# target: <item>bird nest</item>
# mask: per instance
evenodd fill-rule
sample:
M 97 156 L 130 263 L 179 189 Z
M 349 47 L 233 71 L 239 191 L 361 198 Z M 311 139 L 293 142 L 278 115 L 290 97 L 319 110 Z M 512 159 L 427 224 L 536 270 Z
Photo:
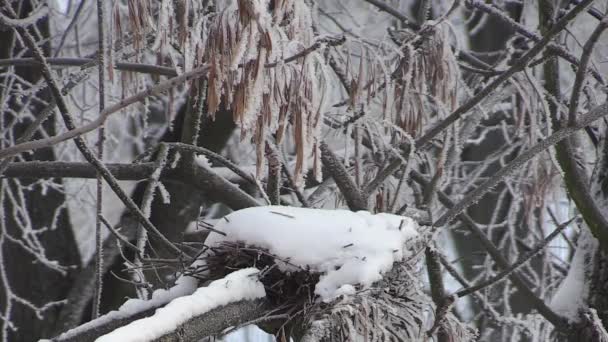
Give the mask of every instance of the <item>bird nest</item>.
M 419 255 L 409 260 L 395 264 L 392 270 L 370 288 L 362 288 L 355 286 L 355 294 L 337 297 L 330 302 L 323 302 L 316 297 L 314 291 L 321 274 L 312 270 L 295 265 L 270 253 L 265 249 L 234 242 L 225 242 L 206 251 L 205 280 L 219 279 L 236 270 L 251 267 L 260 269 L 260 280 L 264 285 L 267 295 L 267 299 L 273 307 L 273 315 L 280 314 L 283 318 L 281 322 L 261 327 L 269 332 L 291 336 L 300 341 L 346 341 L 357 340 L 362 337 L 368 342 L 383 341 L 422 340 L 428 337 L 428 331 L 447 333 L 453 337 L 452 341 L 468 341 L 474 338 L 473 331 L 460 323 L 448 313 L 437 326 L 434 322 L 435 309 L 432 300 L 422 291 L 419 279 L 420 265 Z

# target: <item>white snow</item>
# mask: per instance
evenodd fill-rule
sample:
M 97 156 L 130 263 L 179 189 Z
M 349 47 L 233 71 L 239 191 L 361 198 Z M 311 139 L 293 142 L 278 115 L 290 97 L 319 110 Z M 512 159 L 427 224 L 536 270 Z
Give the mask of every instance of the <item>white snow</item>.
M 275 342 L 276 340 L 273 335 L 268 334 L 259 328 L 255 325 L 248 325 L 237 330 L 222 337 L 221 340 L 217 340 L 217 342 Z
M 586 307 L 586 302 L 589 290 L 587 275 L 589 268 L 594 266 L 593 259 L 599 244 L 586 226 L 582 230 L 573 259 L 566 277 L 562 282 L 551 300 L 550 307 L 557 313 L 565 317 L 572 322 L 576 322 L 580 320 L 579 311 Z
M 315 289 L 315 293 L 325 301 L 331 300 L 338 295 L 352 293 L 355 285 L 369 286 L 382 278 L 382 274 L 390 270 L 395 262 L 407 257 L 409 253 L 405 247 L 407 242 L 417 236 L 417 223 L 410 218 L 388 214 L 373 214 L 364 211 L 330 210 L 275 206 L 267 206 L 240 210 L 227 215 L 216 224 L 215 229 L 224 232 L 226 236 L 212 232 L 205 243 L 212 248 L 225 241 L 241 242 L 261 248 L 267 249 L 279 259 L 279 267 L 284 271 L 293 271 L 301 268 L 316 272 L 323 273 Z
M 130 299 L 123 304 L 118 310 L 112 311 L 96 319 L 81 325 L 62 334 L 59 339 L 67 339 L 80 333 L 105 324 L 111 321 L 132 316 L 135 314 L 154 308 L 159 307 L 170 302 L 176 298 L 192 294 L 197 288 L 199 282 L 196 278 L 188 276 L 181 276 L 176 281 L 174 286 L 167 290 L 161 289 L 154 291 L 150 300 Z
M 192 295 L 188 295 L 175 299 L 164 307 L 158 309 L 154 315 L 131 323 L 97 339 L 96 342 L 109 342 L 113 341 L 132 342 L 141 342 L 153 340 L 173 331 L 179 326 L 192 318 L 203 314 L 215 308 L 234 302 L 242 300 L 251 300 L 264 297 L 266 295 L 263 284 L 257 278 L 258 269 L 248 268 L 236 271 L 219 280 L 214 281 L 206 287 L 199 288 Z

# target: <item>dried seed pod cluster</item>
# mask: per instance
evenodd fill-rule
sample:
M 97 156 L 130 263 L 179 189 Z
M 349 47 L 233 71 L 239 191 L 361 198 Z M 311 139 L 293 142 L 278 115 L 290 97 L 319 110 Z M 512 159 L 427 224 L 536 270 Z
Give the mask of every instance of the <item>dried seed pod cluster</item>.
M 294 174 L 297 182 L 301 182 L 303 172 L 308 168 L 307 161 L 312 155 L 314 174 L 320 178 L 319 147 L 318 135 L 323 113 L 325 74 L 321 56 L 314 50 L 286 64 L 284 60 L 299 53 L 315 43 L 310 10 L 304 2 L 292 0 L 238 0 L 219 12 L 211 24 L 203 60 L 212 67 L 208 76 L 207 106 L 209 115 L 214 115 L 222 104 L 233 111 L 234 119 L 241 129 L 242 139 L 251 136 L 257 147 L 257 177 L 261 176 L 264 164 L 264 147 L 268 134 L 274 134 L 279 144 L 289 132 L 293 135 L 297 149 Z

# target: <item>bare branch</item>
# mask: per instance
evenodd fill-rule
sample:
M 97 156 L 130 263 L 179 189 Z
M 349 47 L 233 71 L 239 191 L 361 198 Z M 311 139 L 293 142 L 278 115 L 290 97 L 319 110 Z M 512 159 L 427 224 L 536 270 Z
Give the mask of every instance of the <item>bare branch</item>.
M 570 101 L 568 119 L 569 125 L 576 125 L 576 116 L 581 92 L 588 69 L 588 65 L 590 61 L 592 52 L 601 35 L 608 26 L 608 17 L 602 20 L 596 27 L 583 47 L 583 51 L 578 71 L 577 71 Z
M 321 142 L 320 146 L 322 162 L 325 167 L 336 183 L 347 203 L 350 209 L 355 211 L 360 210 L 368 210 L 368 205 L 367 201 L 346 170 L 343 165 L 338 159 L 325 142 Z
M 40 20 L 44 18 L 48 15 L 48 4 L 43 2 L 31 12 L 29 17 L 25 18 L 10 18 L 6 16 L 0 11 L 0 25 L 12 28 L 24 28 L 35 24 Z
M 96 178 L 96 170 L 91 164 L 84 162 L 32 161 L 30 162 L 17 162 L 9 163 L 5 172 L 0 176 L 7 178 L 30 178 L 34 179 L 45 178 Z M 145 162 L 147 163 L 125 164 L 109 163 L 105 165 L 109 172 L 118 180 L 143 180 L 148 178 L 154 171 L 155 165 L 151 162 Z
M 200 77 L 208 71 L 208 66 L 202 66 L 163 82 L 153 87 L 149 88 L 119 102 L 103 110 L 100 114 L 98 118 L 85 125 L 79 127 L 75 127 L 62 134 L 47 138 L 23 143 L 0 150 L 0 158 L 5 158 L 23 152 L 51 146 L 55 145 L 61 142 L 75 138 L 101 127 L 109 116 L 132 104 L 141 101 L 150 96 L 159 94 L 174 87 L 179 84 L 195 78 Z
M 174 77 L 178 76 L 174 68 L 173 68 L 150 64 L 125 62 L 117 62 L 113 65 L 116 70 L 141 73 Z M 52 58 L 47 58 L 48 63 L 53 66 L 70 66 L 79 67 L 88 65 L 96 60 L 91 58 L 59 57 Z M 0 67 L 15 66 L 40 66 L 40 64 L 35 58 L 15 58 L 13 59 L 0 59 Z

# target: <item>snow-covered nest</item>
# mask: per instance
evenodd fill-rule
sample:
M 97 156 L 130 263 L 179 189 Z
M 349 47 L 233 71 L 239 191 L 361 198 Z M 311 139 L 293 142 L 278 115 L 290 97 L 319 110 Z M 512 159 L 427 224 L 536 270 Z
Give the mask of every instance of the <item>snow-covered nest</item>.
M 267 298 L 271 303 L 284 305 L 294 321 L 284 326 L 292 336 L 302 337 L 306 329 L 313 327 L 313 340 L 354 340 L 358 337 L 367 335 L 367 341 L 386 341 L 398 336 L 415 340 L 425 337 L 433 319 L 434 307 L 430 298 L 423 293 L 419 276 L 422 245 L 418 224 L 410 218 L 396 215 L 340 210 L 328 210 L 275 206 L 268 206 L 241 210 L 228 215 L 218 222 L 206 242 L 209 249 L 205 256 L 209 277 L 215 280 L 239 268 L 255 267 L 261 270 L 260 279 L 266 289 Z M 468 340 L 470 331 L 448 315 L 443 327 L 461 340 Z
M 254 253 L 271 257 L 277 268 L 284 273 L 294 273 L 301 271 L 317 275 L 319 279 L 314 288 L 314 293 L 325 301 L 329 301 L 342 294 L 353 294 L 356 288 L 363 289 L 382 279 L 382 275 L 393 268 L 393 264 L 413 255 L 413 245 L 418 239 L 417 224 L 412 218 L 388 214 L 379 214 L 373 215 L 366 211 L 354 212 L 343 210 L 329 210 L 276 206 L 268 206 L 245 209 L 227 215 L 217 223 L 206 244 L 215 254 L 225 254 L 231 247 L 236 252 L 251 252 L 254 246 Z M 209 265 L 210 267 L 226 265 L 223 260 L 220 265 Z M 208 254 L 211 261 L 214 256 L 213 252 Z

